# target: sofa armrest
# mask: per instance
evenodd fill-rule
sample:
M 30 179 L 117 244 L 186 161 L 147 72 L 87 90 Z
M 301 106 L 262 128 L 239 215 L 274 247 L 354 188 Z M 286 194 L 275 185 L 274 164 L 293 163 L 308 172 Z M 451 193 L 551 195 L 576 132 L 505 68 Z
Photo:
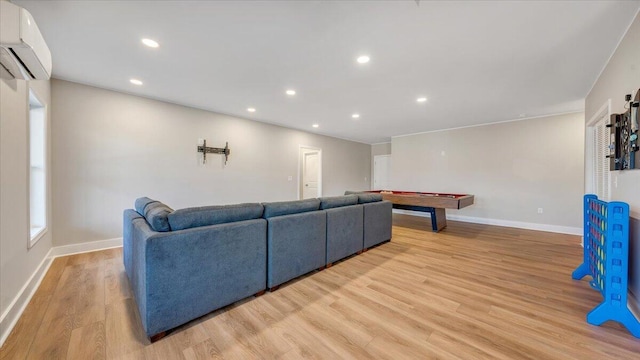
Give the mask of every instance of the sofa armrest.
M 142 215 L 132 209 L 126 209 L 123 213 L 123 261 L 126 273 L 128 277 L 130 282 L 132 281 L 132 259 L 134 223 L 135 219 L 143 219 Z

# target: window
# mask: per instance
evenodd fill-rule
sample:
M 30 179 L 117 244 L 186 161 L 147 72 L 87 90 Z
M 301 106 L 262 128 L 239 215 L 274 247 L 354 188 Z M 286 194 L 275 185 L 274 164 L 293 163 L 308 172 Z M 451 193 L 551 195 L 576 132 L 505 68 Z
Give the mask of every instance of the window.
M 47 171 L 46 166 L 47 152 L 46 135 L 47 131 L 46 126 L 46 108 L 31 89 L 29 92 L 29 131 L 30 167 L 29 171 L 30 183 L 30 237 L 28 247 L 30 248 L 46 233 L 47 221 Z

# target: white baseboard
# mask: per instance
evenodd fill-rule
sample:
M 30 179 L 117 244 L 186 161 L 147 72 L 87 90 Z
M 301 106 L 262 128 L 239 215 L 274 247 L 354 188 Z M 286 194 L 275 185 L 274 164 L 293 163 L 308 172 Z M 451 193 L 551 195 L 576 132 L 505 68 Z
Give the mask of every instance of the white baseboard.
M 51 256 L 55 258 L 56 257 L 64 256 L 95 251 L 98 251 L 112 248 L 121 247 L 123 239 L 121 238 L 112 238 L 114 239 L 109 239 L 97 241 L 67 245 L 54 247 L 51 251 Z
M 105 240 L 83 243 L 55 247 L 51 248 L 38 267 L 5 311 L 0 318 L 0 347 L 2 346 L 19 319 L 28 304 L 35 293 L 55 258 L 75 254 L 103 250 L 122 246 L 122 238 L 114 238 Z
M 449 220 L 473 223 L 500 226 L 518 228 L 532 230 L 551 232 L 575 235 L 583 235 L 583 231 L 582 228 L 543 224 L 505 220 L 474 217 L 458 215 L 449 215 L 448 213 L 447 218 Z M 430 213 L 396 209 L 392 209 L 394 213 L 425 217 L 430 217 Z
M 51 256 L 52 249 L 51 248 L 47 254 L 23 287 L 20 290 L 18 294 L 9 305 L 5 311 L 0 317 L 0 347 L 2 346 L 19 319 L 26 307 L 38 288 L 49 268 L 53 260 Z

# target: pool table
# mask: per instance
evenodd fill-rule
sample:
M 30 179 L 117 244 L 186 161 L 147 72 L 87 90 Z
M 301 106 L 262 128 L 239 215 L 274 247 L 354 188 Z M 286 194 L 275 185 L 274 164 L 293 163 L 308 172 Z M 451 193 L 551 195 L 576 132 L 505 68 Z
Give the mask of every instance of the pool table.
M 460 209 L 474 204 L 474 196 L 467 194 L 457 194 L 435 193 L 383 190 L 368 191 L 371 193 L 380 193 L 384 199 L 392 202 L 393 208 L 405 210 L 428 212 L 430 213 L 433 232 L 437 232 L 446 227 L 446 214 L 445 209 Z

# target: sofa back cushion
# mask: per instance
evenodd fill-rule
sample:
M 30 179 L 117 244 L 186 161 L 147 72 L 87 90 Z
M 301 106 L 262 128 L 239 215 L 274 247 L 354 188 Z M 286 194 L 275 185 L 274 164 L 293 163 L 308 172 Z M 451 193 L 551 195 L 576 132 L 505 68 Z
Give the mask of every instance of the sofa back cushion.
M 214 206 L 197 207 L 181 209 L 175 211 L 167 216 L 172 230 L 181 230 L 196 227 L 206 226 L 261 218 L 263 213 L 263 206 L 258 203 L 247 203 L 241 204 Z
M 348 195 L 357 194 L 363 193 L 363 191 L 356 191 L 346 190 L 344 194 L 344 195 Z
M 358 200 L 359 200 L 357 195 L 344 195 L 346 196 L 326 197 L 320 198 L 320 209 L 324 210 L 327 209 L 346 206 L 358 204 Z
M 358 203 L 361 204 L 374 202 L 378 202 L 383 200 L 382 195 L 378 193 L 359 193 L 358 195 L 357 193 L 358 199 Z
M 173 209 L 158 201 L 150 199 L 146 197 L 136 199 L 135 204 L 135 208 L 138 213 L 144 216 L 146 220 L 154 231 L 163 232 L 172 231 L 168 220 L 168 215 L 172 213 Z
M 154 200 L 147 197 L 142 197 L 135 200 L 135 204 L 134 207 L 137 212 L 141 215 L 144 216 L 144 210 L 147 205 L 151 203 L 158 202 L 157 200 Z
M 316 199 L 306 199 L 302 200 L 279 202 L 263 203 L 264 207 L 264 212 L 263 217 L 266 219 L 273 217 L 306 212 L 319 210 L 320 204 L 320 200 Z

